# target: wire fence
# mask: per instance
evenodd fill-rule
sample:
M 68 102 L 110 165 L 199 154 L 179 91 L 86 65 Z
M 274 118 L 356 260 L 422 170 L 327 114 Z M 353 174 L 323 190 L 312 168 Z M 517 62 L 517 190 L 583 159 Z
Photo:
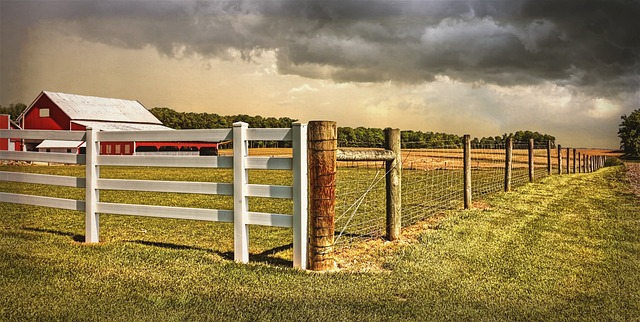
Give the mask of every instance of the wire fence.
M 403 228 L 448 210 L 462 209 L 464 200 L 463 164 L 464 152 L 460 145 L 442 142 L 433 142 L 433 148 L 402 149 L 402 178 L 401 183 L 402 205 L 401 218 Z M 385 162 L 350 162 L 338 162 L 337 180 L 336 213 L 335 225 L 336 229 L 335 243 L 336 247 L 346 246 L 353 241 L 384 237 L 386 229 L 385 177 Z M 472 195 L 474 200 L 505 189 L 505 175 L 506 149 L 505 144 L 476 144 L 471 145 L 471 169 Z M 512 151 L 511 186 L 514 188 L 529 183 L 529 157 L 528 142 L 514 142 Z M 548 160 L 551 160 L 551 174 L 558 173 L 557 148 L 547 151 L 547 145 L 533 147 L 533 178 L 535 182 L 549 175 Z M 562 148 L 563 160 L 567 160 L 567 152 Z

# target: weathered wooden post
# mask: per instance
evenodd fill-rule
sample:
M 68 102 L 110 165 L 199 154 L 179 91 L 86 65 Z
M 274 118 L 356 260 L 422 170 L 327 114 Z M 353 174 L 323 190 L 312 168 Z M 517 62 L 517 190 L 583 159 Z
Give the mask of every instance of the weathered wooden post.
M 576 153 L 577 153 L 579 152 L 575 150 L 577 149 L 573 149 L 573 173 L 576 173 Z
M 562 149 L 560 144 L 558 144 L 557 147 L 557 153 L 558 169 L 558 173 L 559 175 L 562 174 Z
M 472 206 L 471 202 L 472 200 L 471 192 L 472 194 L 471 177 L 471 140 L 470 135 L 464 135 L 463 140 L 463 157 L 464 179 L 463 178 L 464 186 L 464 208 L 469 210 Z
M 582 155 L 581 157 L 581 152 L 578 152 L 577 155 L 577 160 L 578 164 L 577 169 L 578 169 L 578 173 L 582 173 L 582 167 L 581 169 L 582 165 L 581 161 L 582 159 L 581 160 Z
M 552 167 L 551 156 L 551 152 L 552 142 L 549 140 L 547 143 L 547 169 L 548 175 L 551 175 L 552 173 Z
M 504 191 L 507 192 L 511 191 L 511 181 L 512 173 L 511 175 L 512 165 L 512 155 L 513 141 L 511 137 L 510 137 L 506 139 L 505 154 L 505 172 L 504 187 Z
M 335 261 L 333 253 L 335 222 L 336 190 L 336 177 L 337 163 L 336 159 L 337 141 L 337 127 L 335 122 L 329 121 L 310 121 L 308 125 L 308 144 L 309 184 L 310 206 L 309 213 L 310 217 L 309 268 L 315 271 L 335 270 Z
M 529 181 L 532 182 L 534 181 L 534 139 L 529 139 L 528 146 L 528 164 L 529 172 L 528 170 L 529 177 Z
M 566 148 L 566 161 L 567 159 L 566 166 L 566 174 L 569 174 L 570 172 L 570 148 Z
M 401 232 L 401 166 L 402 162 L 401 153 L 401 133 L 399 129 L 385 128 L 385 149 L 390 150 L 395 154 L 395 158 L 390 161 L 385 161 L 386 173 L 386 234 L 388 240 L 395 240 L 400 236 Z
M 584 159 L 584 173 L 589 173 L 589 156 L 585 154 L 585 155 L 581 157 Z

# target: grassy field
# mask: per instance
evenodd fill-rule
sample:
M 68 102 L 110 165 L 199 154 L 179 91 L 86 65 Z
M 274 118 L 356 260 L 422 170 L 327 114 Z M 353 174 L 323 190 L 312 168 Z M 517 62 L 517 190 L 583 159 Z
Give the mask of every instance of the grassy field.
M 519 188 L 514 192 L 489 196 L 484 207 L 469 211 L 449 211 L 440 221 L 434 221 L 411 242 L 384 243 L 382 248 L 374 250 L 380 270 L 375 273 L 340 272 L 327 274 L 309 273 L 287 268 L 290 264 L 286 240 L 291 232 L 285 229 L 252 229 L 252 264 L 240 265 L 232 262 L 232 227 L 226 224 L 120 216 L 101 216 L 101 244 L 83 245 L 83 215 L 76 212 L 0 203 L 0 321 L 54 320 L 101 321 L 215 320 L 221 321 L 287 320 L 306 321 L 527 320 L 582 320 L 639 321 L 640 311 L 640 202 L 624 180 L 622 167 L 612 167 L 590 174 L 555 176 Z M 42 187 L 4 183 L 2 190 L 36 191 L 40 194 L 61 195 Z M 127 198 L 142 202 L 154 196 L 114 193 L 103 197 L 115 200 Z M 192 174 L 198 180 L 205 181 L 221 175 L 204 172 Z M 213 202 L 213 200 L 181 200 L 191 206 Z M 103 171 L 103 176 L 116 177 L 121 172 L 116 169 Z M 58 172 L 81 171 L 70 167 L 58 167 Z M 164 196 L 159 202 L 168 202 L 176 196 Z

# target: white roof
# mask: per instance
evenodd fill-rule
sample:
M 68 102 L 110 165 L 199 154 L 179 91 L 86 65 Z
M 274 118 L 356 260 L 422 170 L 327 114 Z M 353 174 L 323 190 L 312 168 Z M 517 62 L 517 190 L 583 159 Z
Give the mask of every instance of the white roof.
M 36 147 L 37 149 L 44 148 L 64 148 L 68 149 L 77 148 L 85 146 L 85 142 L 83 141 L 73 141 L 51 140 L 44 140 Z
M 41 93 L 50 98 L 59 108 L 73 120 L 89 120 L 115 122 L 130 122 L 137 123 L 162 124 L 156 117 L 145 108 L 142 104 L 137 101 L 111 98 L 106 98 L 44 91 Z
M 71 122 L 88 128 L 90 127 L 96 130 L 109 131 L 143 131 L 166 130 L 172 130 L 172 129 L 159 124 L 150 124 L 130 123 L 108 122 L 84 121 L 73 121 Z

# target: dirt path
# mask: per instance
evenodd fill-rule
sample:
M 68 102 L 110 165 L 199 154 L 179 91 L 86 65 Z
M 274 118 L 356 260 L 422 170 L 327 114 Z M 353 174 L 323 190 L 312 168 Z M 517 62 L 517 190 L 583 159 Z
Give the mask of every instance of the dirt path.
M 635 193 L 637 195 L 640 197 L 640 163 L 625 163 L 625 166 L 627 170 L 627 177 L 630 182 Z

